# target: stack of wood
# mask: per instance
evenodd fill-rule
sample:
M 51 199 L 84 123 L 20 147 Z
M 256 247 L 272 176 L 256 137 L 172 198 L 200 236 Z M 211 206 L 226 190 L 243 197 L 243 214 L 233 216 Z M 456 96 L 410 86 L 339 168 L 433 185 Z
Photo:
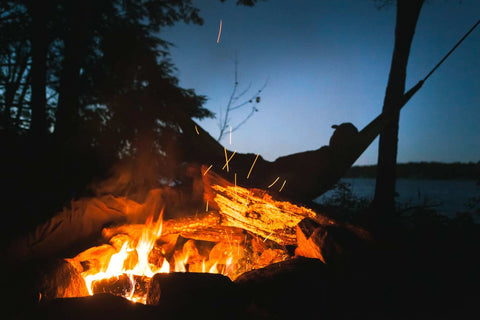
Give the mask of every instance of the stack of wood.
M 368 232 L 356 226 L 340 223 L 310 209 L 287 202 L 274 200 L 265 190 L 243 188 L 230 183 L 214 173 L 203 175 L 205 204 L 209 205 L 205 213 L 163 221 L 162 236 L 157 239 L 149 257 L 149 262 L 159 267 L 165 259 L 173 267 L 180 262 L 185 272 L 158 273 L 152 278 L 136 276 L 133 283 L 126 274 L 114 278 L 98 280 L 93 283 L 94 297 L 63 301 L 62 297 L 87 295 L 86 287 L 78 285 L 80 274 L 90 269 L 105 269 L 105 259 L 91 259 L 95 256 L 109 257 L 120 250 L 123 243 L 140 238 L 144 224 L 119 225 L 103 228 L 102 233 L 104 244 L 91 248 L 60 264 L 54 264 L 49 272 L 42 274 L 43 281 L 38 288 L 42 302 L 32 312 L 52 316 L 73 316 L 78 308 L 85 310 L 85 305 L 95 305 L 96 301 L 118 306 L 118 310 L 131 307 L 123 306 L 123 302 L 105 297 L 105 294 L 116 296 L 126 296 L 135 287 L 135 292 L 147 306 L 136 306 L 136 317 L 145 314 L 146 318 L 161 316 L 173 317 L 189 311 L 191 316 L 258 317 L 266 313 L 274 317 L 312 315 L 320 307 L 327 308 L 332 285 L 331 269 L 340 269 L 361 254 L 363 245 L 372 241 Z M 227 259 L 231 254 L 238 265 L 227 270 Z M 308 305 L 305 301 L 316 296 L 317 303 Z M 216 261 L 215 270 L 205 261 Z M 120 313 L 112 311 L 113 318 Z
M 205 203 L 208 203 L 208 211 L 202 214 L 163 221 L 162 236 L 158 238 L 148 258 L 150 263 L 160 267 L 165 259 L 169 263 L 172 270 L 194 273 L 206 272 L 223 274 L 234 280 L 246 273 L 297 257 L 316 258 L 325 264 L 337 267 L 346 263 L 346 259 L 351 259 L 354 251 L 363 243 L 371 240 L 367 232 L 355 226 L 342 224 L 310 209 L 287 202 L 274 200 L 266 191 L 257 189 L 246 189 L 231 183 L 211 171 L 203 176 Z M 107 227 L 102 230 L 103 240 L 109 243 L 88 249 L 72 259 L 67 259 L 79 274 L 89 270 L 98 270 L 106 268 L 105 264 L 116 251 L 117 253 L 126 241 L 133 243 L 139 239 L 144 228 L 145 224 L 127 224 Z M 132 290 L 132 283 L 126 275 L 110 279 L 98 280 L 93 283 L 93 293 L 108 293 L 124 296 Z M 145 296 L 151 286 L 150 278 L 138 277 L 134 280 L 135 290 Z M 126 263 L 136 264 L 135 257 Z M 229 258 L 235 262 L 232 266 L 227 263 Z M 153 301 L 151 296 L 147 301 Z

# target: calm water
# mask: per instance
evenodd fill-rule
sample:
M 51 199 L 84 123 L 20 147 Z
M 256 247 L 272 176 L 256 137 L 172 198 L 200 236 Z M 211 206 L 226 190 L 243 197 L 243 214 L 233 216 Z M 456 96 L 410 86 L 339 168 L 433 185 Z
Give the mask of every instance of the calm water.
M 404 203 L 408 203 L 411 205 L 417 205 L 426 203 L 431 204 L 440 204 L 435 209 L 439 212 L 452 217 L 456 212 L 461 211 L 466 209 L 465 205 L 469 198 L 480 195 L 480 186 L 476 184 L 476 181 L 454 180 L 424 180 L 398 179 L 396 189 L 398 194 L 397 201 Z M 354 195 L 369 199 L 373 198 L 375 186 L 375 179 L 361 178 L 352 178 L 350 179 L 342 179 L 341 181 L 351 184 L 351 189 Z M 332 192 L 331 190 L 315 200 L 320 202 L 326 197 L 331 196 Z

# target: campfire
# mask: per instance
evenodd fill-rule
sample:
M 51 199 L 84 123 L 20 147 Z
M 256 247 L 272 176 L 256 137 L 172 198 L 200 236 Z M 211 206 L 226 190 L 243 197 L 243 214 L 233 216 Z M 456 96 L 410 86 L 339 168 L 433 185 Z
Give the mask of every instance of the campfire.
M 63 290 L 57 290 L 54 298 L 77 297 L 106 293 L 122 297 L 132 301 L 147 304 L 157 304 L 159 299 L 158 286 L 154 281 L 165 281 L 166 274 L 188 273 L 193 276 L 202 273 L 217 274 L 217 280 L 227 277 L 233 282 L 243 274 L 294 258 L 299 255 L 325 260 L 319 247 L 321 243 L 313 244 L 308 242 L 309 232 L 320 226 L 335 225 L 334 221 L 317 214 L 313 210 L 284 201 L 276 201 L 266 191 L 258 189 L 247 189 L 231 183 L 203 167 L 204 202 L 205 206 L 204 212 L 195 212 L 187 216 L 163 220 L 163 208 L 157 205 L 145 205 L 126 198 L 115 198 L 121 205 L 122 211 L 133 212 L 146 207 L 149 211 L 145 223 L 130 223 L 116 224 L 102 228 L 102 244 L 88 248 L 72 258 L 67 258 L 70 279 L 66 279 Z M 161 197 L 160 192 L 149 192 L 146 203 L 158 202 Z
M 302 180 L 289 178 L 274 170 L 274 179 L 259 175 L 269 181 L 263 189 L 245 186 L 255 163 L 264 171 L 267 163 L 250 155 L 238 156 L 238 163 L 230 163 L 234 153 L 229 158 L 214 164 L 216 168 L 194 165 L 185 169 L 187 178 L 178 186 L 157 186 L 147 192 L 134 193 L 129 196 L 121 196 L 125 189 L 119 181 L 132 181 L 122 170 L 110 180 L 98 186 L 99 196 L 79 199 L 12 246 L 11 251 L 20 260 L 42 260 L 42 267 L 35 271 L 30 291 L 35 301 L 29 315 L 39 314 L 55 318 L 65 315 L 81 318 L 97 318 L 106 307 L 110 318 L 137 318 L 171 317 L 187 310 L 194 316 L 202 315 L 211 317 L 214 311 L 219 318 L 228 315 L 235 309 L 240 317 L 259 316 L 265 313 L 274 316 L 280 316 L 315 313 L 315 304 L 304 306 L 304 300 L 311 296 L 324 295 L 328 288 L 331 300 L 338 285 L 331 285 L 336 270 L 365 259 L 364 250 L 371 242 L 370 234 L 360 227 L 337 221 L 305 206 L 287 201 L 289 194 L 282 193 Z M 245 172 L 226 174 L 218 168 L 228 167 L 229 161 L 232 168 L 243 168 Z M 279 181 L 274 191 L 269 188 Z

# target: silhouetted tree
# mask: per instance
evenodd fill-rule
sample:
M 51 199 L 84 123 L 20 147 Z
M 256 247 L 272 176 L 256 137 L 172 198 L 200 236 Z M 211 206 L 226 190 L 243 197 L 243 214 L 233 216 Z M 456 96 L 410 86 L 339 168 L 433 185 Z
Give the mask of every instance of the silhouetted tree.
M 161 27 L 180 21 L 202 23 L 197 11 L 188 0 L 173 2 L 164 0 L 148 1 L 93 0 L 79 1 L 46 0 L 41 2 L 29 0 L 11 0 L 1 3 L 2 14 L 0 21 L 0 38 L 3 44 L 0 56 L 2 63 L 2 124 L 5 128 L 21 117 L 22 113 L 26 115 L 22 129 L 29 131 L 35 136 L 46 132 L 49 120 L 55 121 L 53 128 L 58 140 L 68 141 L 75 135 L 79 135 L 79 127 L 86 109 L 90 105 L 99 103 L 108 104 L 107 98 L 111 98 L 122 90 L 127 90 L 128 86 L 138 89 L 141 83 L 149 83 L 145 70 L 154 69 L 170 77 L 173 68 L 153 68 L 158 64 L 166 65 L 169 44 L 157 37 Z M 27 104 L 14 103 L 14 98 L 26 100 Z M 47 100 L 53 96 L 54 100 L 47 106 Z M 123 42 L 121 46 L 116 46 L 119 42 Z
M 126 146 L 134 146 L 136 137 L 142 133 L 150 138 L 150 147 L 145 143 L 136 145 L 133 154 L 140 148 L 153 149 L 161 143 L 155 135 L 159 130 L 159 124 L 167 122 L 174 123 L 173 111 L 184 112 L 190 117 L 203 117 L 211 114 L 202 107 L 204 98 L 192 92 L 178 87 L 178 80 L 172 76 L 173 67 L 168 61 L 168 43 L 160 39 L 158 32 L 162 26 L 171 25 L 179 21 L 202 23 L 197 11 L 189 1 L 80 0 L 7 0 L 0 3 L 0 27 L 1 96 L 0 150 L 9 157 L 1 157 L 0 166 L 3 183 L 10 188 L 0 199 L 11 220 L 28 216 L 29 223 L 38 223 L 43 217 L 54 212 L 65 202 L 86 193 L 86 186 L 94 177 L 105 173 Z M 110 146 L 105 136 L 125 138 Z M 28 222 L 18 221 L 27 228 Z
M 382 214 L 390 214 L 394 212 L 395 196 L 395 184 L 396 178 L 395 171 L 397 155 L 398 141 L 399 112 L 396 106 L 400 104 L 405 92 L 405 86 L 406 72 L 410 49 L 416 27 L 417 22 L 424 0 L 415 0 L 403 1 L 397 0 L 396 5 L 396 17 L 395 38 L 393 54 L 387 87 L 384 102 L 384 107 L 382 112 L 392 116 L 392 120 L 380 135 L 378 157 L 377 176 L 374 200 L 373 205 L 377 213 Z
M 2 13 L 0 21 L 1 28 L 0 37 L 0 91 L 2 94 L 0 96 L 0 126 L 7 130 L 17 131 L 24 127 L 20 123 L 21 115 L 24 109 L 24 104 L 27 88 L 29 88 L 26 84 L 31 75 L 30 72 L 30 47 L 27 41 L 28 33 L 24 10 L 18 7 L 14 7 L 10 2 L 2 2 L 0 9 Z
M 47 25 L 51 11 L 51 1 L 26 1 L 27 12 L 31 19 L 30 24 L 29 40 L 31 47 L 31 58 L 32 62 L 31 67 L 31 126 L 30 131 L 32 135 L 39 139 L 47 134 L 46 105 L 47 71 L 47 55 L 49 43 Z
M 20 217 L 25 213 L 33 216 L 34 211 L 43 213 L 28 221 L 34 223 L 44 215 L 54 212 L 62 203 L 82 194 L 93 177 L 103 174 L 120 157 L 137 157 L 148 152 L 156 157 L 152 165 L 166 168 L 167 158 L 174 154 L 175 138 L 180 132 L 177 122 L 179 118 L 201 118 L 213 115 L 203 105 L 205 97 L 197 95 L 193 90 L 180 88 L 168 56 L 169 43 L 160 38 L 161 28 L 180 22 L 202 24 L 199 13 L 190 0 L 5 0 L 0 2 L 0 150 L 10 156 L 0 158 L 0 168 L 3 181 L 11 189 L 0 198 L 6 212 L 18 212 Z M 246 1 L 247 6 L 255 1 Z

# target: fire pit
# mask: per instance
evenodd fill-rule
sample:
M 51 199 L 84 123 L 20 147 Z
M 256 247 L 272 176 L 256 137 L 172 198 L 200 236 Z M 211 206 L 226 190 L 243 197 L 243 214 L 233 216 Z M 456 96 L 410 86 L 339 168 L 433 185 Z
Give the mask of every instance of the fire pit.
M 345 255 L 352 243 L 368 241 L 368 234 L 360 228 L 341 224 L 308 208 L 285 201 L 274 200 L 265 190 L 247 189 L 230 183 L 211 171 L 203 175 L 205 211 L 163 221 L 163 210 L 159 205 L 160 191 L 151 191 L 144 204 L 122 197 L 109 197 L 103 202 L 114 203 L 118 211 L 112 211 L 112 215 L 137 213 L 148 214 L 145 223 L 117 223 L 101 228 L 101 238 L 99 243 L 48 265 L 35 280 L 35 294 L 38 301 L 32 312 L 53 317 L 81 315 L 92 319 L 103 308 L 113 308 L 116 320 L 135 308 L 135 317 L 154 314 L 171 316 L 178 312 L 199 314 L 198 308 L 211 315 L 213 310 L 217 310 L 217 315 L 227 316 L 234 309 L 239 315 L 280 314 L 293 312 L 298 315 L 313 310 L 304 306 L 298 309 L 310 295 L 321 296 L 328 283 L 325 263 L 335 266 Z M 50 231 L 65 236 L 60 223 L 55 224 L 50 221 L 48 226 L 55 225 Z M 84 304 L 99 307 L 90 314 Z M 91 206 L 85 204 L 83 216 L 93 210 Z M 51 248 L 46 240 L 37 249 Z M 53 236 L 56 246 L 62 246 L 57 237 Z M 96 208 L 105 208 L 99 204 L 96 198 Z M 337 233 L 337 228 L 347 234 Z M 292 310 L 287 305 L 295 306 Z

